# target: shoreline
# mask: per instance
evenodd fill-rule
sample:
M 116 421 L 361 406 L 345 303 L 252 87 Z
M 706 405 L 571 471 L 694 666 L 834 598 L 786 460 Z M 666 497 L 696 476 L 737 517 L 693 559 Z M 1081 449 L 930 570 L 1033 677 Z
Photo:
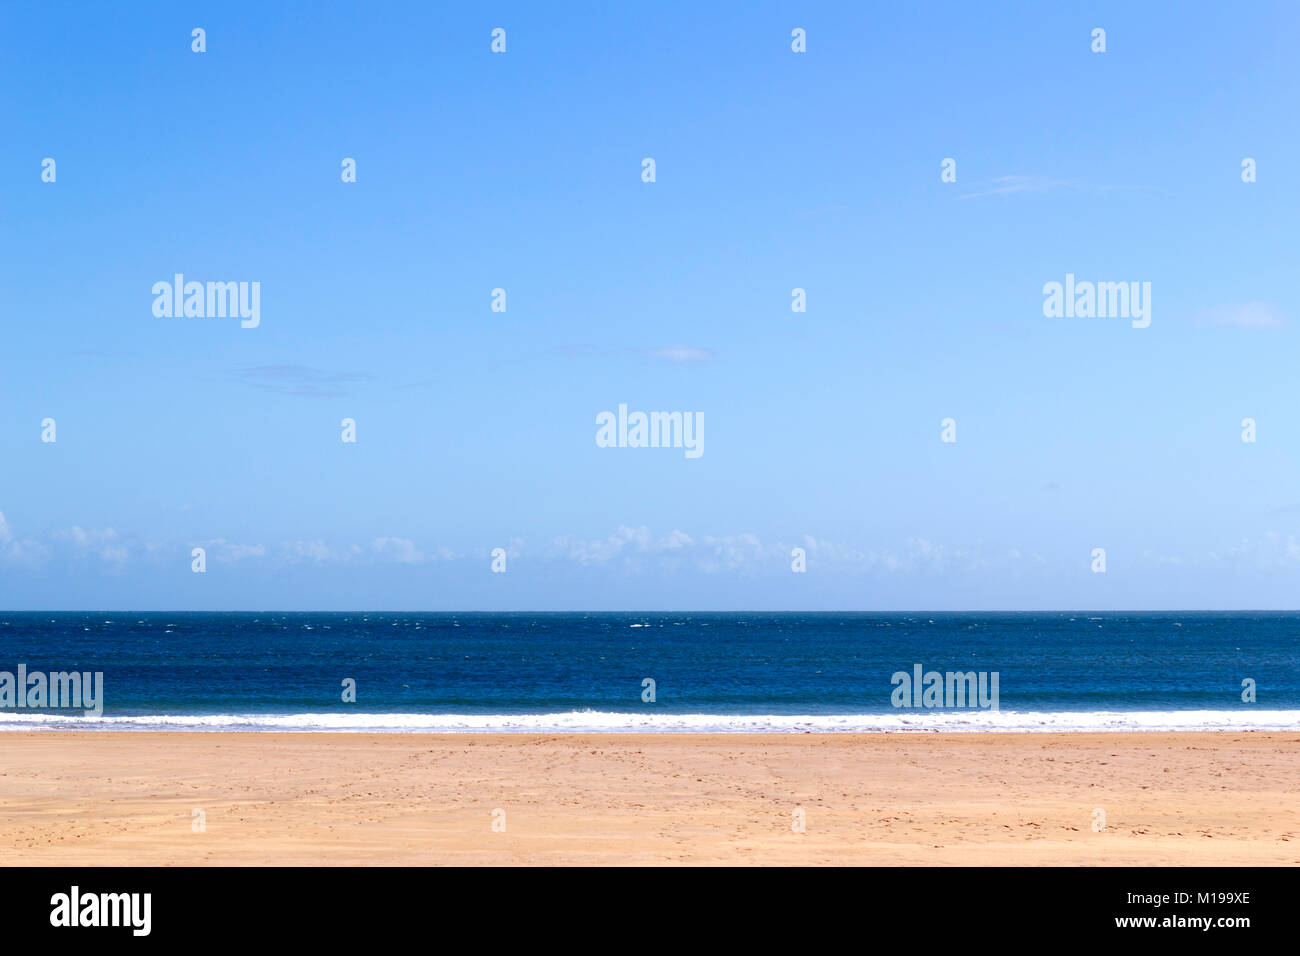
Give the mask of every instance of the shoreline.
M 562 712 L 499 713 L 446 713 L 341 711 L 282 713 L 126 714 L 76 716 L 49 710 L 30 712 L 0 708 L 0 733 L 44 731 L 62 733 L 178 732 L 195 733 L 258 733 L 513 734 L 618 733 L 815 734 L 919 734 L 1166 733 L 1284 733 L 1300 729 L 1300 710 L 1248 707 L 1231 709 L 1108 711 L 1023 711 L 975 709 L 897 709 L 889 711 L 832 714 L 722 713 L 575 710 Z
M 755 864 L 790 865 L 1294 865 L 1300 863 L 1300 731 L 1177 733 L 489 734 L 72 731 L 0 735 L 0 865 L 592 865 Z M 504 832 L 493 831 L 494 811 L 503 811 Z M 802 809 L 806 832 L 792 828 Z

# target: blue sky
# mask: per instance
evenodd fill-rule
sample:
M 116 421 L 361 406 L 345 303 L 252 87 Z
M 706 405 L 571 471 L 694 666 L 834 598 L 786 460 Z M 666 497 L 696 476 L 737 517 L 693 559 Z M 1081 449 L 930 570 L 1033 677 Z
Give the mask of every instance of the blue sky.
M 1210 4 L 699 4 L 223 4 L 0 7 L 0 282 L 6 294 L 0 373 L 0 606 L 11 608 L 194 609 L 851 609 L 1295 607 L 1300 565 L 1296 254 L 1300 8 L 1279 2 L 1243 11 Z M 259 281 L 261 325 L 245 330 L 232 318 L 155 317 L 151 287 L 179 272 L 196 281 Z M 618 407 L 701 413 L 706 453 L 595 446 L 595 416 Z M 1043 316 L 1043 287 L 1065 278 L 1152 283 L 1151 322 Z M 191 548 L 207 549 L 207 573 L 191 573 Z M 490 572 L 494 547 L 508 550 L 507 573 Z M 806 549 L 808 572 L 791 572 L 793 547 Z M 357 160 L 357 182 L 340 182 L 343 158 Z M 807 53 L 791 52 L 793 28 L 807 30 Z M 939 441 L 945 417 L 957 420 L 957 442 Z M 340 441 L 344 417 L 357 421 L 356 444 Z M 191 52 L 192 28 L 206 29 L 206 53 Z M 1242 158 L 1256 159 L 1257 182 L 1242 183 Z M 506 53 L 490 52 L 494 27 L 506 29 Z M 1095 547 L 1107 549 L 1106 574 L 1090 570 Z M 1091 52 L 1093 28 L 1106 29 L 1106 53 Z M 791 312 L 794 287 L 806 289 L 807 312 Z M 957 182 L 939 180 L 946 157 L 957 160 Z M 507 311 L 490 310 L 492 289 L 506 289 Z M 1257 442 L 1240 440 L 1245 417 L 1257 420 Z M 43 158 L 56 159 L 56 182 L 41 182 Z M 642 158 L 656 159 L 656 182 L 642 182 Z M 41 442 L 43 418 L 56 420 L 56 442 Z

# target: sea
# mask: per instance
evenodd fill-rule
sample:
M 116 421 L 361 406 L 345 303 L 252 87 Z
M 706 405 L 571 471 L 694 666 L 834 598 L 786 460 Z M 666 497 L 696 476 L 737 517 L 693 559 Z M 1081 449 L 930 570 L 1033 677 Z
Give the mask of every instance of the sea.
M 5 674 L 102 673 L 101 711 L 15 707 L 18 692 L 0 696 L 0 730 L 492 732 L 717 732 L 1300 731 L 1300 612 L 1069 612 L 1046 613 L 564 613 L 0 612 L 0 692 Z M 997 701 L 941 699 L 926 707 L 919 692 L 902 692 L 901 674 L 996 674 Z

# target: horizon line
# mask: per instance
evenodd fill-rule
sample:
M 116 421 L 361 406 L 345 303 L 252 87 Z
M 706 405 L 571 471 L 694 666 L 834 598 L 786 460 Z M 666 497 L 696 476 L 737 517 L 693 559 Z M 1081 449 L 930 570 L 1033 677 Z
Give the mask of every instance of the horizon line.
M 0 614 L 20 613 L 25 614 L 152 614 L 175 613 L 220 614 L 549 614 L 1072 614 L 1091 613 L 1114 614 L 1186 614 L 1209 613 L 1241 614 L 1250 613 L 1300 613 L 1300 608 L 1103 608 L 1013 609 L 890 609 L 868 610 L 834 609 L 793 609 L 771 610 L 749 609 L 684 609 L 664 610 L 642 609 L 599 610 L 591 609 L 542 610 L 534 609 L 462 609 L 452 610 L 420 609 L 286 609 L 264 608 L 216 609 L 173 608 L 133 609 L 75 608 L 71 609 L 12 608 L 0 610 Z

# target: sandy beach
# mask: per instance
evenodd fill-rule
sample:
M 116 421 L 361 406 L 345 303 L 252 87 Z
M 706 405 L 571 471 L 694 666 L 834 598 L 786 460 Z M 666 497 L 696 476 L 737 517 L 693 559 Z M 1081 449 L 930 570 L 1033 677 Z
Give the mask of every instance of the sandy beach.
M 0 734 L 0 865 L 396 865 L 735 864 L 1296 865 L 1300 858 L 1300 734 L 1238 733 L 1139 734 L 751 735 L 742 734 L 476 735 L 117 732 Z M 795 832 L 796 810 L 803 810 L 806 832 Z

